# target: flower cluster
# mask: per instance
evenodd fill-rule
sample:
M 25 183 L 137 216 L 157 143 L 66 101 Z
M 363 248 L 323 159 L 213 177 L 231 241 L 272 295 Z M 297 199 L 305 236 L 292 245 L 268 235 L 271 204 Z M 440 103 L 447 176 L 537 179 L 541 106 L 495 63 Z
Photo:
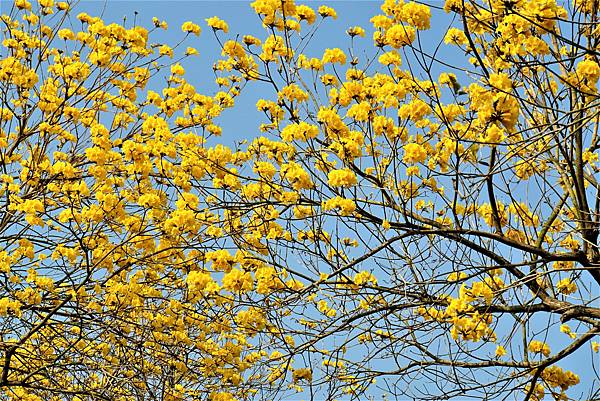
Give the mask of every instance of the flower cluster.
M 328 174 L 328 183 L 333 187 L 349 187 L 353 186 L 357 184 L 357 178 L 355 173 L 349 169 L 345 168 L 347 169 L 333 170 Z

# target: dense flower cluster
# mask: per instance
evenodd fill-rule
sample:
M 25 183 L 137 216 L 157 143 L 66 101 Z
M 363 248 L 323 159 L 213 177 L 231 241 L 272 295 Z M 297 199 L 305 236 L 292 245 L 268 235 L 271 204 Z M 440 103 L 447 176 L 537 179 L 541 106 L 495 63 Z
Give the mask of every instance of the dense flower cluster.
M 600 280 L 596 273 L 598 223 L 594 213 L 600 144 L 597 113 L 600 68 L 595 50 L 587 48 L 597 35 L 597 1 L 576 0 L 570 9 L 553 0 L 479 1 L 447 0 L 442 8 L 458 22 L 431 46 L 432 7 L 415 1 L 384 0 L 371 21 L 372 49 L 361 48 L 368 30 L 359 26 L 344 27 L 351 48 L 324 41 L 317 54 L 310 54 L 319 27 L 343 16 L 330 6 L 309 7 L 290 0 L 255 0 L 249 5 L 263 24 L 264 33 L 240 34 L 215 15 L 204 20 L 216 36 L 221 52 L 208 62 L 215 74 L 213 91 L 197 86 L 189 76 L 196 69 L 185 60 L 199 51 L 184 44 L 202 33 L 199 24 L 186 20 L 178 30 L 183 42 L 160 42 L 168 23 L 154 16 L 148 29 L 138 20 L 115 23 L 76 10 L 76 2 L 16 0 L 0 18 L 4 25 L 0 69 L 0 159 L 1 243 L 0 252 L 0 323 L 5 349 L 0 391 L 10 401 L 74 398 L 128 400 L 158 393 L 164 400 L 238 401 L 289 395 L 310 388 L 312 398 L 327 396 L 361 399 L 393 359 L 404 377 L 445 377 L 465 394 L 526 392 L 533 401 L 548 394 L 565 401 L 580 377 L 556 364 L 589 340 L 593 352 L 600 350 L 592 324 L 600 313 L 587 294 Z M 219 142 L 226 110 L 237 106 L 239 94 L 255 90 L 258 125 L 244 124 L 246 138 L 229 146 Z M 438 56 L 446 45 L 465 60 L 457 69 Z M 502 385 L 489 390 L 483 381 L 489 378 Z M 521 327 L 518 336 L 506 327 Z

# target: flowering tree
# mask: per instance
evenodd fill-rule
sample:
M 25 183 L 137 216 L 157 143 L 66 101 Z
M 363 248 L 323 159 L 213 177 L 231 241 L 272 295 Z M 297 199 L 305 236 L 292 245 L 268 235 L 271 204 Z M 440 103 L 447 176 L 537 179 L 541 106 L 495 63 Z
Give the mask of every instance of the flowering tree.
M 217 284 L 205 284 L 203 289 L 215 288 L 214 296 L 188 295 L 185 277 L 200 282 L 205 276 L 194 274 L 200 260 L 210 256 L 222 229 L 218 227 L 219 217 L 205 201 L 205 194 L 188 192 L 211 183 L 208 176 L 213 174 L 213 163 L 232 153 L 221 147 L 204 147 L 205 140 L 221 132 L 212 120 L 233 103 L 237 90 L 222 90 L 212 96 L 203 95 L 185 80 L 182 65 L 172 58 L 194 56 L 196 49 L 150 42 L 150 35 L 168 25 L 156 19 L 151 30 L 135 25 L 105 24 L 100 18 L 77 12 L 68 2 L 41 1 L 37 4 L 16 0 L 2 17 L 4 39 L 0 66 L 1 98 L 0 139 L 2 198 L 0 268 L 2 277 L 0 386 L 8 400 L 85 400 L 176 399 L 183 389 L 212 393 L 223 377 L 212 374 L 215 367 L 244 393 L 252 383 L 240 378 L 260 355 L 251 351 L 239 330 L 232 331 L 226 299 L 219 297 Z M 190 21 L 182 25 L 183 35 L 199 35 L 200 27 Z M 155 77 L 167 79 L 153 85 L 159 92 L 146 89 Z M 222 363 L 235 364 L 225 371 Z
M 332 7 L 311 8 L 288 0 L 257 0 L 250 5 L 266 28 L 264 38 L 245 35 L 228 38 L 228 23 L 216 17 L 205 19 L 223 49 L 214 66 L 220 91 L 213 95 L 201 95 L 187 80 L 179 59 L 195 55 L 194 48 L 152 43 L 150 36 L 168 24 L 155 18 L 153 29 L 115 24 L 76 11 L 75 3 L 17 0 L 2 18 L 4 37 L 1 66 L 0 151 L 3 169 L 0 270 L 2 277 L 0 386 L 10 400 L 231 400 L 289 398 L 302 391 L 311 399 L 384 397 L 434 399 L 455 397 L 540 399 L 596 399 L 600 392 L 593 353 L 598 351 L 600 268 L 600 185 L 597 179 L 600 113 L 598 47 L 600 40 L 598 1 L 580 0 L 569 6 L 550 0 L 493 1 L 448 0 L 441 11 L 419 3 L 386 0 L 371 21 L 372 43 L 365 51 L 365 28 L 349 27 L 349 47 L 310 54 L 321 24 L 338 16 Z M 233 149 L 218 142 L 221 129 L 214 120 L 242 94 L 254 87 L 265 93 L 255 106 L 266 118 L 255 137 Z M 434 44 L 426 32 L 435 18 L 450 26 Z M 188 21 L 181 28 L 186 35 L 199 35 L 200 26 Z M 439 56 L 441 47 L 451 47 L 457 56 L 450 60 Z M 574 357 L 586 362 L 578 370 L 571 367 Z M 64 27 L 79 19 L 79 31 Z

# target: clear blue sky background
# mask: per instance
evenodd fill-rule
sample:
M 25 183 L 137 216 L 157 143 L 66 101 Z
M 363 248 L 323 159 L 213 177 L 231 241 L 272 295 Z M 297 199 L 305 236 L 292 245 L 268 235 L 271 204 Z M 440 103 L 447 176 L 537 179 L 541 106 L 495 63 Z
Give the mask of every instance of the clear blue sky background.
M 191 36 L 183 45 L 196 47 L 201 55 L 191 58 L 183 64 L 186 69 L 186 78 L 202 93 L 210 94 L 217 90 L 211 65 L 220 55 L 220 47 L 203 19 L 216 15 L 228 22 L 231 31 L 223 38 L 234 38 L 236 34 L 253 34 L 259 37 L 265 37 L 259 20 L 250 7 L 250 1 L 150 1 L 146 0 L 130 1 L 106 1 L 82 1 L 78 7 L 78 11 L 85 11 L 92 15 L 101 15 L 106 22 L 122 22 L 126 16 L 128 26 L 134 17 L 134 11 L 138 11 L 137 22 L 146 27 L 152 27 L 151 17 L 167 20 L 169 31 L 151 37 L 153 42 L 176 43 L 184 36 L 179 27 L 184 21 L 191 20 L 199 24 L 203 31 L 200 37 Z M 336 8 L 338 15 L 338 20 L 330 20 L 324 24 L 307 52 L 309 56 L 320 57 L 325 48 L 338 47 L 346 51 L 351 43 L 344 31 L 350 26 L 359 25 L 368 30 L 367 37 L 355 39 L 356 46 L 374 53 L 369 20 L 371 16 L 380 13 L 380 1 L 360 1 L 346 0 L 316 2 L 310 1 L 297 1 L 313 6 L 326 4 Z M 223 134 L 219 141 L 228 144 L 261 135 L 257 127 L 264 120 L 255 107 L 256 100 L 262 96 L 274 97 L 271 89 L 255 83 L 237 99 L 235 108 L 226 111 L 217 121 L 223 128 Z M 596 384 L 591 383 L 596 374 L 589 369 L 592 356 L 589 346 L 585 346 L 559 365 L 580 375 L 581 384 L 568 393 L 573 395 L 584 393 Z M 452 25 L 458 26 L 457 22 L 452 22 L 452 17 L 438 10 L 433 10 L 432 29 L 421 35 L 425 48 L 433 50 L 442 39 L 447 28 Z M 466 60 L 459 50 L 442 44 L 437 56 L 453 65 L 464 65 Z M 569 337 L 558 332 L 556 337 L 548 340 L 552 346 L 565 345 Z M 303 399 L 307 395 L 299 394 L 293 399 Z M 443 70 L 437 65 L 435 76 Z M 542 328 L 548 322 L 538 321 Z M 442 1 L 429 4 L 442 6 Z

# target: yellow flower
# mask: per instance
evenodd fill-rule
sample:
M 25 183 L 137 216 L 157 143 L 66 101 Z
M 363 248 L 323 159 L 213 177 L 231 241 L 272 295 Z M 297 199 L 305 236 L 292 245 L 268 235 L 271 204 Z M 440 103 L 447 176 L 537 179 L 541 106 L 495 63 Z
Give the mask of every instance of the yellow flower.
M 338 196 L 335 197 L 322 202 L 322 208 L 326 211 L 331 210 L 338 209 L 341 216 L 347 216 L 352 214 L 356 209 L 356 205 L 353 200 L 349 199 L 342 198 Z
M 293 190 L 310 189 L 314 187 L 314 185 L 309 174 L 298 163 L 292 162 L 281 165 L 280 173 L 281 177 L 287 180 L 292 186 Z
M 457 82 L 457 79 L 455 74 L 451 73 L 441 73 L 439 76 L 438 80 L 441 85 L 447 85 L 451 87 L 453 87 L 455 82 Z
M 251 3 L 251 7 L 255 10 L 256 14 L 260 15 L 264 15 L 263 23 L 266 25 L 270 25 L 274 22 L 275 14 L 278 8 L 281 3 L 275 2 L 271 0 L 257 0 Z
M 392 51 L 386 52 L 379 56 L 378 61 L 383 65 L 392 65 L 399 66 L 402 64 L 402 60 L 400 55 L 397 51 L 393 50 Z
M 227 55 L 230 57 L 237 59 L 242 59 L 246 53 L 243 47 L 240 43 L 233 40 L 229 40 L 223 44 L 222 55 Z
M 357 179 L 355 173 L 350 170 L 346 168 L 347 169 L 333 170 L 328 174 L 328 182 L 330 186 L 337 187 L 350 187 L 356 185 Z
M 389 28 L 393 25 L 394 21 L 390 18 L 384 15 L 376 15 L 370 19 L 370 21 L 373 25 L 374 28 L 379 29 L 384 29 L 384 30 Z
M 400 24 L 398 24 L 391 27 L 386 31 L 385 36 L 385 43 L 395 48 L 399 48 L 403 46 L 411 44 L 415 38 L 415 30 L 413 27 Z
M 580 247 L 579 241 L 571 235 L 568 235 L 567 237 L 563 239 L 560 243 L 561 246 L 576 252 Z
M 171 66 L 171 74 L 175 75 L 179 75 L 181 76 L 185 74 L 185 71 L 183 67 L 178 63 L 177 63 Z
M 301 380 L 304 380 L 309 382 L 312 381 L 312 370 L 308 368 L 300 368 L 302 369 L 297 369 L 293 371 L 293 382 L 296 383 Z
M 425 161 L 427 157 L 427 152 L 423 146 L 419 144 L 415 143 L 409 143 L 404 146 L 404 154 L 403 161 L 406 163 L 421 163 Z
M 173 56 L 173 51 L 171 47 L 166 44 L 159 47 L 159 53 L 162 57 L 162 55 L 168 55 L 171 59 Z
M 420 171 L 418 166 L 411 166 L 406 168 L 406 175 L 409 176 L 418 176 L 420 175 Z
M 356 286 L 361 286 L 366 284 L 375 285 L 377 284 L 377 280 L 375 276 L 371 273 L 367 271 L 362 271 L 354 275 L 353 282 Z
M 88 14 L 84 12 L 77 14 L 77 19 L 78 19 L 83 23 L 91 23 L 93 20 L 93 18 Z
M 188 55 L 199 55 L 198 50 L 192 47 L 187 47 L 186 50 L 185 54 Z
M 567 295 L 571 294 L 577 291 L 577 286 L 570 278 L 566 278 L 564 279 L 559 281 L 556 286 L 557 290 L 561 293 Z
M 560 387 L 564 395 L 564 390 L 567 390 L 568 388 L 577 384 L 580 382 L 579 376 L 570 371 L 564 370 L 558 366 L 552 365 L 543 370 L 541 374 L 541 379 L 547 384 L 552 387 Z M 560 398 L 564 400 L 566 398 Z
M 431 12 L 429 7 L 423 4 L 419 4 L 415 2 L 411 1 L 410 3 L 404 4 L 400 10 L 400 19 L 405 22 L 415 27 L 420 30 L 424 30 L 429 29 L 430 25 Z
M 506 73 L 495 73 L 491 74 L 488 80 L 489 85 L 494 88 L 505 92 L 510 91 L 513 87 L 513 82 Z
M 198 271 L 193 271 L 188 274 L 186 279 L 186 283 L 191 294 L 192 293 L 200 293 L 210 288 L 210 284 L 213 283 L 212 277 L 209 273 Z
M 338 63 L 343 66 L 346 62 L 346 56 L 342 50 L 338 48 L 328 49 L 330 48 L 326 49 L 322 58 L 322 60 L 323 64 L 332 63 Z
M 316 138 L 320 132 L 318 127 L 305 122 L 301 122 L 299 123 L 294 123 L 287 126 L 281 131 L 281 138 L 285 141 L 289 142 L 295 140 L 307 141 L 309 139 Z
M 573 0 L 573 4 L 576 9 L 580 12 L 587 14 L 591 14 L 598 11 L 597 6 L 596 1 L 592 0 Z
M 253 336 L 259 331 L 265 328 L 267 323 L 264 313 L 258 308 L 251 307 L 246 310 L 239 311 L 234 319 L 237 324 L 252 336 Z
M 540 353 L 547 357 L 550 355 L 551 351 L 549 347 L 546 343 L 536 340 L 532 340 L 529 344 L 528 348 L 530 352 L 535 353 Z
M 188 33 L 192 33 L 197 36 L 199 36 L 201 31 L 201 27 L 197 25 L 190 21 L 187 21 L 182 24 L 181 28 L 183 32 Z
M 304 102 L 309 99 L 309 95 L 301 89 L 297 84 L 291 84 L 284 87 L 279 91 L 278 95 L 279 99 L 286 99 L 290 101 Z
M 506 353 L 506 351 L 504 347 L 502 346 L 497 346 L 495 353 L 496 357 L 499 358 L 505 355 Z
M 335 86 L 339 83 L 337 79 L 334 75 L 330 74 L 323 74 L 320 79 L 322 83 L 326 86 Z
M 337 14 L 335 10 L 332 8 L 324 5 L 319 7 L 318 12 L 323 18 L 330 17 L 334 18 L 332 19 L 337 19 Z
M 14 314 L 21 317 L 21 309 L 22 305 L 20 301 L 12 300 L 8 297 L 4 297 L 0 299 L 0 316 L 5 316 L 9 314 L 9 313 Z M 30 287 L 27 289 L 31 289 Z
M 355 26 L 348 28 L 346 32 L 348 35 L 352 37 L 357 36 L 365 37 L 365 31 L 362 27 L 358 26 Z
M 212 16 L 214 17 L 208 18 L 206 20 L 207 24 L 215 31 L 221 30 L 225 33 L 228 33 L 229 29 L 228 25 L 227 23 L 216 16 Z
M 157 17 L 153 17 L 152 20 L 154 26 L 158 28 L 159 27 L 165 30 L 168 28 L 168 23 L 167 25 L 166 21 L 160 21 Z
M 582 160 L 586 163 L 590 163 L 591 165 L 595 165 L 595 162 L 598 162 L 599 158 L 599 154 L 590 152 L 588 148 L 583 152 L 582 156 Z
M 432 109 L 424 100 L 418 99 L 413 99 L 410 103 L 404 104 L 398 109 L 398 116 L 404 119 L 409 119 L 416 122 L 424 118 L 427 114 L 431 113 Z
M 31 4 L 29 1 L 25 0 L 15 0 L 15 6 L 20 9 L 32 10 L 31 9 Z
M 285 21 L 285 27 L 286 29 L 291 31 L 292 30 L 299 32 L 301 31 L 301 26 L 299 22 L 294 20 L 289 19 Z
M 234 395 L 228 392 L 210 392 L 208 396 L 208 401 L 237 401 L 238 399 L 234 397 Z
M 251 35 L 245 35 L 244 37 L 243 35 L 243 40 L 244 44 L 249 45 L 247 46 L 254 45 L 260 45 L 261 43 L 260 39 L 257 38 Z
M 599 80 L 600 74 L 600 66 L 594 60 L 590 59 L 586 59 L 578 63 L 576 68 L 577 74 L 585 78 L 589 81 L 594 84 Z
M 463 279 L 467 277 L 467 274 L 463 272 L 453 272 L 448 275 L 447 280 L 449 282 L 455 282 Z
M 220 250 L 216 251 L 212 251 L 205 254 L 205 259 L 212 262 L 212 268 L 216 270 L 222 271 L 229 272 L 235 263 L 234 257 L 226 250 Z
M 481 142 L 489 143 L 494 145 L 503 142 L 506 137 L 505 130 L 501 128 L 496 124 L 491 124 L 486 130 L 484 134 L 481 134 L 479 138 Z
M 223 288 L 233 293 L 239 293 L 246 292 L 252 290 L 254 283 L 251 273 L 247 272 L 237 269 L 233 269 L 224 275 L 223 280 Z
M 57 32 L 57 36 L 62 39 L 65 40 L 73 40 L 75 39 L 75 35 L 74 34 L 70 29 L 66 28 L 65 29 L 61 29 Z
M 371 107 L 368 101 L 363 101 L 350 107 L 347 112 L 346 116 L 352 118 L 357 121 L 367 121 L 369 118 L 369 114 L 371 110 Z
M 322 313 L 329 316 L 329 315 L 333 309 L 329 307 L 328 302 L 325 300 L 319 300 L 317 304 L 317 309 Z M 335 312 L 334 315 L 335 317 Z
M 309 24 L 313 24 L 316 19 L 316 15 L 314 11 L 311 7 L 304 5 L 298 5 L 296 8 L 296 16 L 297 16 L 299 20 L 303 20 L 305 21 Z
M 449 44 L 463 45 L 468 43 L 468 39 L 463 31 L 457 28 L 449 28 L 444 38 L 444 43 Z
M 574 339 L 578 336 L 576 334 L 571 331 L 570 327 L 566 324 L 562 324 L 560 327 L 560 331 L 568 335 L 573 339 Z

